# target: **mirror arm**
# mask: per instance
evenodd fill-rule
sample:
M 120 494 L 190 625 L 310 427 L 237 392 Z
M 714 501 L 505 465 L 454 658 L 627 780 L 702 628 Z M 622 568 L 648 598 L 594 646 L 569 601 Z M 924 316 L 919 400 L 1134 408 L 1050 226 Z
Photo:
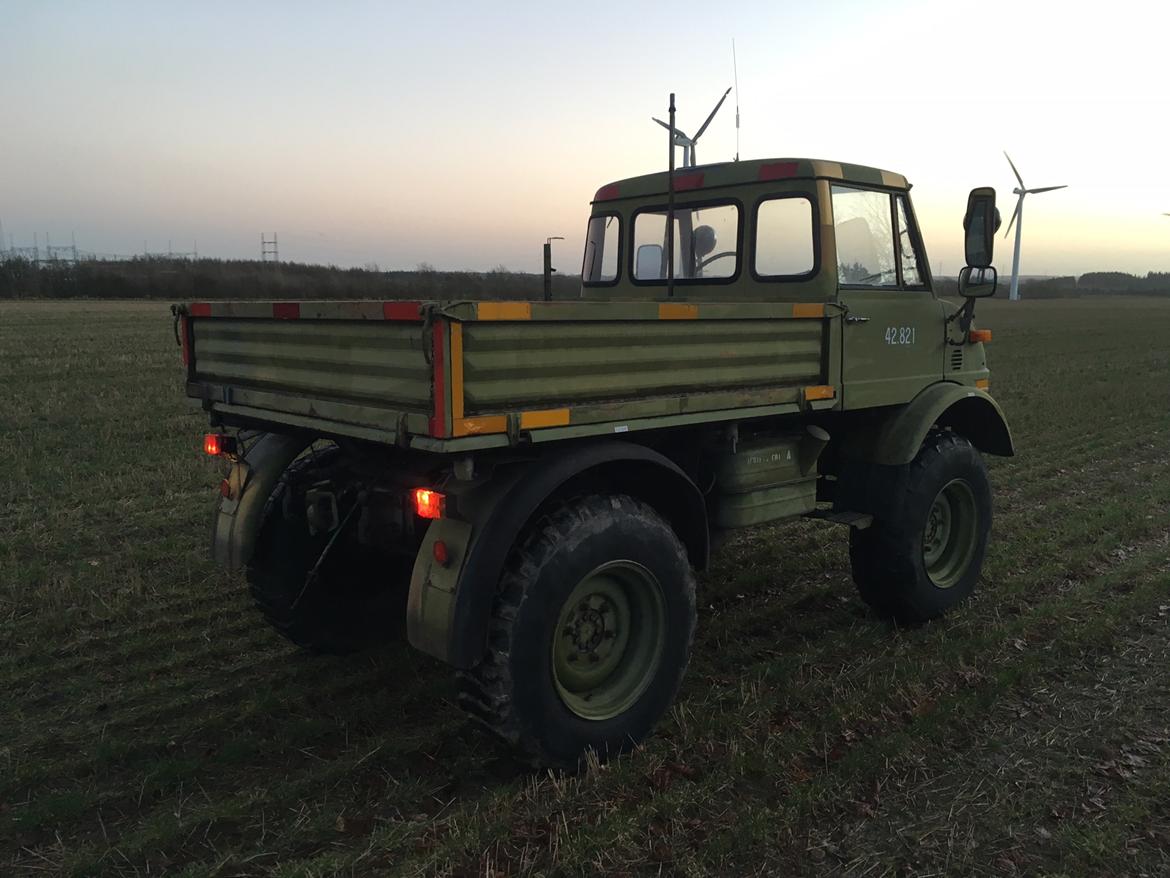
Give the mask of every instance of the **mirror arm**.
M 963 340 L 965 341 L 974 318 L 975 303 L 976 299 L 972 297 L 967 297 L 961 309 L 954 315 L 959 321 L 959 327 L 961 331 Z
M 975 298 L 966 296 L 963 306 L 945 319 L 947 327 L 946 338 L 948 345 L 959 346 L 965 344 L 967 340 L 967 336 L 974 318 Z M 960 340 L 955 341 L 951 340 L 949 331 L 950 323 L 958 321 L 961 334 Z

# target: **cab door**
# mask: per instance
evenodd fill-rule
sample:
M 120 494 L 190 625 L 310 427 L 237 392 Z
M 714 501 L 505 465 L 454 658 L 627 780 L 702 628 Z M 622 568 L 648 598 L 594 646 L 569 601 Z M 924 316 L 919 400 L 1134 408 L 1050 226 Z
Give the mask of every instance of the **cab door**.
M 839 279 L 839 301 L 844 307 L 842 337 L 843 406 L 846 410 L 905 403 L 927 386 L 942 379 L 945 348 L 944 307 L 931 293 L 918 235 L 906 193 L 833 184 L 831 190 Z

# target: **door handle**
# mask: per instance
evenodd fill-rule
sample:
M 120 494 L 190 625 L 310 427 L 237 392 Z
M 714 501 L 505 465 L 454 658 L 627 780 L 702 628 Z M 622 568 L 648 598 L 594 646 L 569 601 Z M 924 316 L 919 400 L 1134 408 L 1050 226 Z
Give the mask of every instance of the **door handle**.
M 854 324 L 869 322 L 871 318 L 863 316 L 851 315 L 846 315 L 844 318 L 844 322 Z

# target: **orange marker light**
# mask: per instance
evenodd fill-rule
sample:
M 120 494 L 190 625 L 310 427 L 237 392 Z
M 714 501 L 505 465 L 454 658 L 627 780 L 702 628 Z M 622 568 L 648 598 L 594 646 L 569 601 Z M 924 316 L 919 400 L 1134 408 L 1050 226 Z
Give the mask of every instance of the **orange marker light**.
M 443 567 L 447 567 L 450 562 L 449 550 L 445 542 L 441 540 L 437 540 L 433 545 L 433 556 L 436 562 Z
M 442 515 L 445 497 L 441 493 L 428 489 L 416 488 L 413 493 L 416 513 L 419 517 L 429 519 L 439 519 Z
M 974 329 L 969 331 L 968 340 L 971 343 L 986 343 L 992 341 L 992 331 L 989 329 Z

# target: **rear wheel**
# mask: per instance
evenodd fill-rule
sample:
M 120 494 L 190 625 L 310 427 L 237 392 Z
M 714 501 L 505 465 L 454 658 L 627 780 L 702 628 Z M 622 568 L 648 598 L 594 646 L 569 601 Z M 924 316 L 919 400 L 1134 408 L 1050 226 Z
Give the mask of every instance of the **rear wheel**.
M 461 675 L 460 703 L 475 717 L 537 765 L 572 768 L 589 748 L 604 759 L 628 749 L 646 736 L 673 700 L 685 671 L 695 624 L 695 584 L 685 550 L 668 524 L 648 505 L 625 495 L 594 495 L 561 507 L 534 525 L 515 547 L 502 577 L 492 615 L 487 652 L 479 666 Z
M 966 439 L 952 432 L 932 432 L 887 499 L 868 529 L 851 531 L 850 551 L 853 576 L 861 596 L 870 606 L 902 623 L 914 624 L 938 617 L 968 597 L 974 589 L 982 567 L 992 520 L 990 484 L 982 457 Z
M 392 639 L 402 631 L 410 563 L 372 546 L 361 544 L 356 537 L 358 513 L 348 516 L 357 502 L 357 486 L 336 489 L 336 528 L 314 532 L 310 524 L 305 492 L 335 471 L 341 458 L 341 450 L 334 447 L 313 451 L 293 462 L 281 477 L 262 511 L 256 545 L 246 567 L 246 578 L 257 607 L 278 632 L 301 647 L 321 653 L 348 653 Z

